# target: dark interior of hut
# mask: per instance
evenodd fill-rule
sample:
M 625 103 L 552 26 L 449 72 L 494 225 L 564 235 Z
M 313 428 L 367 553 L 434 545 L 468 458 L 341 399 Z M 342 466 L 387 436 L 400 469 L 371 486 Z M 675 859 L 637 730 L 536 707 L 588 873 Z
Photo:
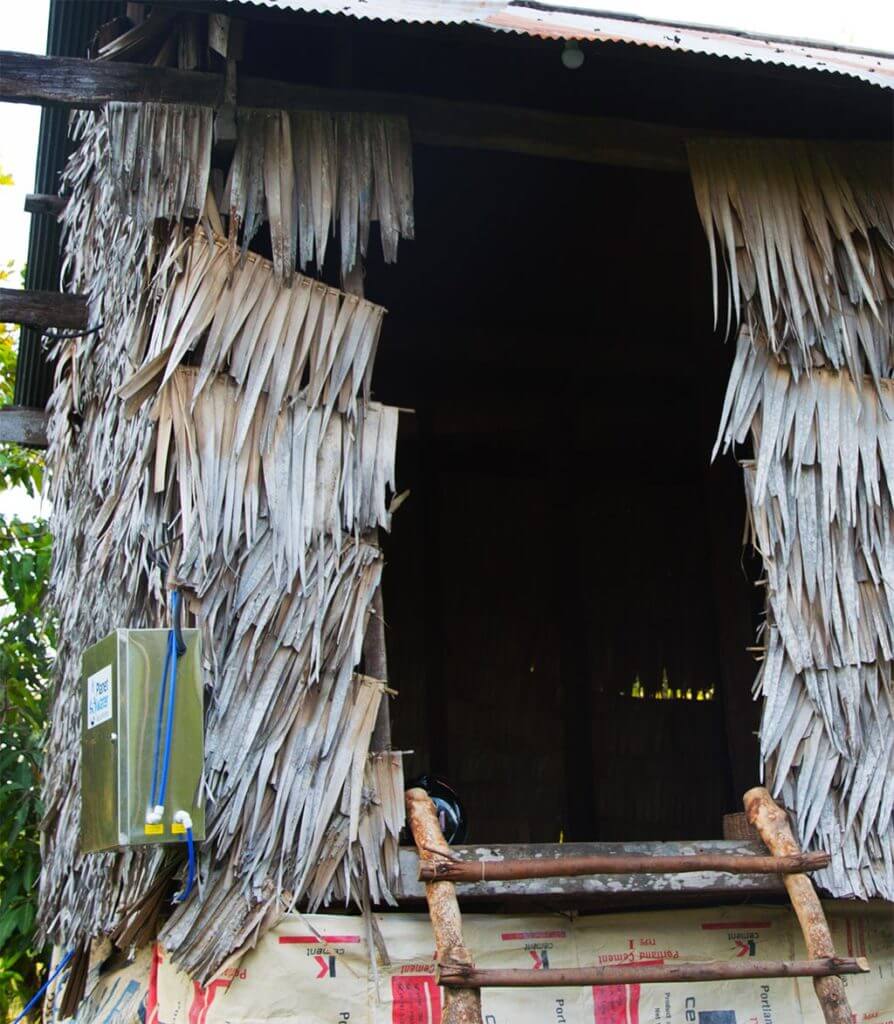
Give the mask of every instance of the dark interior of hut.
M 412 751 L 407 772 L 430 771 L 450 779 L 468 808 L 471 839 L 510 842 L 703 838 L 720 835 L 722 814 L 736 806 L 732 752 L 748 744 L 753 723 L 747 693 L 753 668 L 743 650 L 753 637 L 752 589 L 739 560 L 745 501 L 734 465 L 708 463 L 731 349 L 714 336 L 705 250 L 685 177 L 502 154 L 416 149 L 417 240 L 404 248 L 398 267 L 370 270 L 367 292 L 389 308 L 373 385 L 378 399 L 415 410 L 404 416 L 398 447 L 398 488 L 410 490 L 386 541 L 385 605 L 396 747 Z M 723 667 L 726 654 L 745 661 L 735 676 Z M 732 634 L 739 650 L 723 651 Z
M 384 594 L 394 747 L 407 751 L 407 777 L 426 771 L 448 778 L 467 806 L 470 841 L 644 840 L 718 838 L 723 813 L 740 809 L 740 794 L 757 780 L 757 708 L 749 692 L 757 668 L 748 648 L 762 614 L 758 564 L 741 549 L 745 512 L 740 470 L 728 456 L 709 462 L 734 344 L 713 328 L 708 257 L 687 174 L 506 152 L 415 145 L 416 241 L 402 243 L 398 265 L 385 267 L 374 240 L 365 280 L 367 297 L 388 307 L 374 381 L 376 398 L 405 408 L 398 445 L 398 490 L 410 490 L 385 541 Z M 302 18 L 248 7 L 244 73 L 340 88 L 369 89 L 680 125 L 692 134 L 716 130 L 776 136 L 874 136 L 885 123 L 884 100 L 837 76 L 793 77 L 793 72 L 641 47 L 585 44 L 585 65 L 573 73 L 561 65 L 562 43 L 480 31 Z

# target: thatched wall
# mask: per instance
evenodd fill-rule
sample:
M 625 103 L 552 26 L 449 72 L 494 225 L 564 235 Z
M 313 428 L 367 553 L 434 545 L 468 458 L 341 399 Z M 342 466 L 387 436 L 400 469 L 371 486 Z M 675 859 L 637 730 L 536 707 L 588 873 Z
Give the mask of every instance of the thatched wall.
M 717 241 L 728 268 L 730 321 L 744 320 L 724 408 L 718 445 L 728 449 L 751 442 L 754 456 L 743 463 L 753 539 L 766 564 L 767 618 L 761 635 L 764 651 L 755 686 L 764 703 L 760 745 L 768 784 L 794 813 L 802 844 L 829 850 L 834 861 L 818 878 L 834 895 L 894 898 L 894 445 L 894 200 L 891 153 L 884 149 L 781 143 L 703 143 L 689 147 L 696 198 L 710 244 L 717 302 Z
M 93 334 L 59 342 L 48 455 L 56 541 L 52 585 L 59 617 L 58 688 L 47 757 L 41 922 L 45 935 L 67 948 L 106 932 L 124 946 L 154 938 L 173 876 L 183 869 L 183 848 L 161 847 L 79 856 L 80 655 L 84 648 L 114 628 L 165 625 L 166 588 L 177 586 L 202 633 L 206 683 L 206 841 L 200 846 L 198 887 L 167 921 L 161 936 L 175 961 L 201 981 L 291 905 L 392 899 L 397 873 L 397 837 L 404 821 L 400 756 L 369 751 L 385 683 L 357 674 L 366 626 L 383 563 L 374 532 L 389 525 L 388 493 L 393 488 L 397 411 L 369 401 L 370 376 L 384 309 L 295 273 L 296 253 L 322 261 L 320 247 L 334 221 L 350 249 L 342 268 L 350 272 L 365 249 L 370 219 L 382 216 L 387 256 L 393 257 L 401 227 L 411 227 L 410 194 L 402 175 L 410 172 L 405 126 L 305 116 L 346 146 L 365 145 L 366 162 L 338 176 L 335 151 L 309 131 L 283 149 L 290 122 L 284 113 L 249 119 L 253 131 L 237 149 L 228 187 L 229 240 L 209 187 L 212 111 L 195 108 L 118 106 L 77 119 L 78 147 L 65 172 L 66 279 L 71 290 L 88 293 Z M 274 263 L 245 251 L 266 210 L 273 239 L 285 239 Z

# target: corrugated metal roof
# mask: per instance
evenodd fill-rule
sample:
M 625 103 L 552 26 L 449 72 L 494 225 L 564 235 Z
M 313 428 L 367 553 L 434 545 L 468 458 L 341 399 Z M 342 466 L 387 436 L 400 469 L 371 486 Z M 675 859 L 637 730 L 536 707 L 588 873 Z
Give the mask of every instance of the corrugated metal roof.
M 426 24 L 467 24 L 544 38 L 600 42 L 615 42 L 846 75 L 883 88 L 894 89 L 894 55 L 868 52 L 826 44 L 778 38 L 721 28 L 678 24 L 616 14 L 571 10 L 546 3 L 506 3 L 499 0 L 245 0 L 254 4 L 309 13 L 337 14 L 364 19 Z
M 491 14 L 497 13 L 505 7 L 505 0 L 244 0 L 245 2 L 260 6 L 319 14 L 339 14 L 362 19 L 425 24 L 480 24 Z M 228 2 L 243 2 L 243 0 L 225 0 Z

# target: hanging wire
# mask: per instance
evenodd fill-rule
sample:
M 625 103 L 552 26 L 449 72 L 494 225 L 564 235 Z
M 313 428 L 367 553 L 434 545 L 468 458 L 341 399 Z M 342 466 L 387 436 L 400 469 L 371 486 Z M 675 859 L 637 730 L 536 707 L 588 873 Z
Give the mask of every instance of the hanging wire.
M 15 1019 L 13 1024 L 18 1024 L 26 1018 L 31 1011 L 39 1002 L 49 987 L 71 960 L 76 950 L 70 949 L 44 983 Z

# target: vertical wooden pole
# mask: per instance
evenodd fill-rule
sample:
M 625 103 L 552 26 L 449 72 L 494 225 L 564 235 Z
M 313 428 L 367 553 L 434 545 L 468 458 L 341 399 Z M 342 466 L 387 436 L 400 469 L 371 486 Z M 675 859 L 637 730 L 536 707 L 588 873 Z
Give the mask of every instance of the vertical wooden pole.
M 363 646 L 364 668 L 366 675 L 387 682 L 388 676 L 382 590 L 380 585 L 373 596 L 370 615 L 367 623 Z M 385 694 L 380 704 L 370 746 L 371 751 L 378 752 L 391 750 L 391 730 L 389 697 Z
M 834 946 L 825 915 L 809 876 L 802 874 L 791 874 L 781 876 L 800 924 L 810 959 L 835 958 Z M 745 793 L 743 800 L 748 820 L 758 831 L 765 845 L 775 856 L 792 856 L 802 853 L 784 812 L 764 787 L 756 787 Z M 826 1024 L 852 1024 L 853 1018 L 841 977 L 815 977 L 814 986 Z
M 437 881 L 426 883 L 425 890 L 436 943 L 436 954 L 439 967 L 474 967 L 471 955 L 463 943 L 461 917 L 454 884 L 450 882 Z M 422 862 L 437 862 L 449 858 L 449 847 L 444 838 L 433 803 L 426 792 L 418 787 L 407 791 L 406 802 L 409 825 Z M 480 993 L 478 989 L 444 988 L 445 1000 L 442 1024 L 482 1024 Z

